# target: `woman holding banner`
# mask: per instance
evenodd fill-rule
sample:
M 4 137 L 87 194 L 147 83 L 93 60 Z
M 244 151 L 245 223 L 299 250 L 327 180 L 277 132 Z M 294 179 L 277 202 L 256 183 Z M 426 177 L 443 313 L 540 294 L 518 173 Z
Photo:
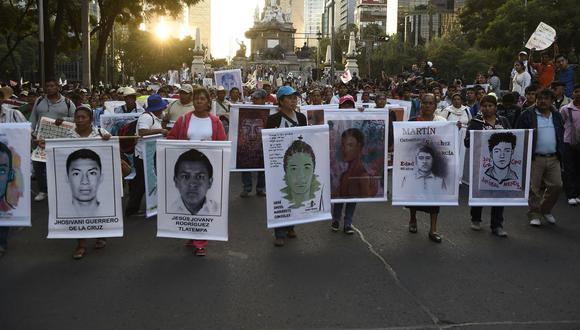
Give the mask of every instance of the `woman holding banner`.
M 180 116 L 173 127 L 167 135 L 167 139 L 187 140 L 206 141 L 210 140 L 217 141 L 225 141 L 227 138 L 224 128 L 219 118 L 210 113 L 211 109 L 210 93 L 204 88 L 198 88 L 193 91 L 193 98 L 194 110 Z M 207 240 L 192 240 L 191 243 L 194 248 L 194 252 L 196 256 L 206 256 Z
M 289 86 L 284 86 L 279 88 L 276 94 L 279 107 L 278 112 L 269 116 L 267 120 L 266 129 L 301 126 L 307 126 L 307 121 L 305 115 L 296 111 L 297 104 L 299 93 Z M 275 238 L 274 245 L 278 247 L 284 246 L 286 237 L 291 238 L 295 238 L 296 234 L 293 226 L 275 228 Z
M 430 214 L 430 230 L 428 236 L 430 240 L 437 243 L 441 243 L 442 239 L 440 235 L 437 232 L 437 224 L 438 214 L 440 210 L 440 206 L 409 206 L 408 208 L 410 212 L 409 229 L 408 229 L 410 233 L 418 233 L 416 214 L 418 210 Z M 436 106 L 436 99 L 434 95 L 426 92 L 421 99 L 421 103 L 419 116 L 418 116 L 409 120 L 412 121 L 446 121 L 446 119 L 435 114 Z M 432 171 L 430 167 L 428 171 Z
M 480 102 L 480 114 L 471 120 L 467 129 L 468 131 L 464 140 L 465 147 L 470 148 L 470 130 L 493 130 L 510 129 L 511 127 L 508 119 L 505 117 L 497 115 L 497 101 L 495 97 L 490 95 L 485 95 Z M 506 237 L 508 236 L 507 232 L 503 230 L 503 216 L 504 206 L 492 206 L 490 224 L 492 234 L 502 237 Z M 476 231 L 481 230 L 480 222 L 481 224 L 482 207 L 478 207 L 472 206 L 470 211 L 471 217 L 471 228 Z
M 81 105 L 74 111 L 74 118 L 75 128 L 70 130 L 67 135 L 67 137 L 76 139 L 83 138 L 95 138 L 99 137 L 104 140 L 108 140 L 111 138 L 111 134 L 104 129 L 98 128 L 93 126 L 93 111 L 87 106 Z M 86 252 L 86 239 L 77 239 L 77 246 L 73 253 L 73 259 L 79 259 L 83 258 Z M 97 238 L 95 245 L 95 249 L 103 249 L 106 245 L 106 238 Z

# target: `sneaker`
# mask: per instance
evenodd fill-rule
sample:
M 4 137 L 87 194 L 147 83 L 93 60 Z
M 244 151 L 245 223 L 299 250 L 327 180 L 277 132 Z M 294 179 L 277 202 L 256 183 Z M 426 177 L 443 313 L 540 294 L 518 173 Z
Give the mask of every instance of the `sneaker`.
M 353 230 L 352 226 L 345 226 L 343 231 L 344 231 L 345 234 L 349 235 L 353 235 L 354 233 L 354 228 Z
M 530 225 L 532 226 L 536 226 L 537 227 L 541 226 L 541 222 L 540 219 L 533 219 L 530 221 Z
M 195 255 L 200 257 L 205 256 L 207 252 L 205 248 L 196 248 L 194 251 L 194 253 Z
M 436 243 L 440 243 L 442 242 L 442 238 L 441 237 L 438 233 L 434 232 L 433 233 L 429 233 L 428 236 L 429 240 L 430 240 Z
M 553 225 L 556 224 L 556 220 L 554 216 L 551 214 L 545 214 L 543 215 L 545 220 L 549 223 Z
M 497 236 L 500 237 L 507 237 L 508 235 L 506 231 L 501 228 L 494 228 L 496 229 L 492 229 L 492 234 Z
M 339 229 L 340 225 L 338 221 L 334 220 L 331 225 L 331 230 L 335 232 L 337 232 Z
M 578 205 L 579 201 L 578 200 L 580 199 L 575 198 L 572 198 L 568 199 L 568 204 L 572 206 L 574 206 Z
M 247 191 L 243 191 L 240 193 L 240 197 L 245 198 L 249 196 L 249 192 Z
M 280 247 L 284 246 L 285 242 L 283 238 L 275 238 L 274 243 L 274 244 L 276 247 Z
M 287 231 L 287 237 L 290 238 L 296 238 L 297 236 L 296 231 L 295 233 L 294 229 L 291 229 Z
M 47 197 L 47 193 L 43 192 L 39 192 L 34 198 L 35 201 L 42 201 L 46 199 Z
M 470 227 L 472 230 L 476 231 L 480 231 L 481 229 L 480 222 L 476 221 L 472 221 Z
M 266 196 L 266 192 L 264 191 L 260 191 L 262 190 L 258 191 L 257 190 L 256 195 L 260 197 L 264 197 Z

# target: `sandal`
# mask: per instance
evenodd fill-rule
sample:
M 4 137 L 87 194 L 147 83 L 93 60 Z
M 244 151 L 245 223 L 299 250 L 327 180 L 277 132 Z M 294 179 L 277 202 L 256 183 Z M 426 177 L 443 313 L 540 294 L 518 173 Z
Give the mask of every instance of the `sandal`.
M 86 248 L 84 247 L 77 247 L 74 252 L 72 258 L 76 260 L 81 259 L 83 258 L 86 252 Z
M 417 233 L 418 231 L 417 224 L 415 223 L 410 223 L 408 229 L 410 233 Z
M 197 256 L 201 256 L 199 257 L 206 256 L 206 249 L 204 248 L 197 248 L 194 250 L 194 254 Z
M 441 243 L 442 239 L 440 235 L 437 233 L 429 233 L 428 238 L 432 241 L 437 243 Z
M 106 240 L 104 239 L 97 239 L 95 245 L 95 249 L 102 249 L 106 247 Z

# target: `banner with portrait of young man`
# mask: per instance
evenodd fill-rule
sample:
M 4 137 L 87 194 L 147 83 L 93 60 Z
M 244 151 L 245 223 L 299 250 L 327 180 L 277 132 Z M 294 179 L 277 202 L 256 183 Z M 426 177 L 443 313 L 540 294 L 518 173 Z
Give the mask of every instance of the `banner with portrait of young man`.
M 123 237 L 122 188 L 122 179 L 119 140 L 115 138 L 105 141 L 100 138 L 87 138 L 85 139 L 54 139 L 46 140 L 48 199 L 49 205 L 48 238 L 88 238 Z
M 330 110 L 324 110 L 325 121 L 329 127 L 330 159 L 331 193 L 332 203 L 343 202 L 378 202 L 387 200 L 387 169 L 388 109 L 368 109 L 363 112 L 348 109 Z
M 158 191 L 157 214 L 158 227 L 157 236 L 174 238 L 227 241 L 228 237 L 229 170 L 231 147 L 231 141 L 196 141 L 166 140 L 158 139 L 157 144 L 157 187 Z
M 531 166 L 533 130 L 516 129 L 518 130 L 470 130 L 470 148 L 469 152 L 470 158 L 470 165 L 469 206 L 524 206 L 528 205 Z
M 262 130 L 265 166 L 267 213 L 267 224 L 268 228 L 280 227 L 331 219 L 329 159 L 329 134 L 327 125 L 270 129 Z
M 392 178 L 393 186 L 393 205 L 423 206 L 458 205 L 459 175 L 459 131 L 455 123 L 446 121 L 430 122 L 393 122 L 395 147 L 393 161 L 393 174 Z
M 278 107 L 270 105 L 259 105 L 231 104 L 230 117 L 229 140 L 232 141 L 232 150 L 230 162 L 230 171 L 264 171 L 264 163 L 261 130 L 266 127 L 267 120 L 270 115 L 276 113 Z
M 144 146 L 142 153 L 143 161 L 143 167 L 145 187 L 145 194 L 146 216 L 147 218 L 155 216 L 157 213 L 157 175 L 156 150 L 157 140 L 164 137 L 160 134 L 141 137 L 143 138 Z
M 323 105 L 304 105 L 300 106 L 300 112 L 306 116 L 307 120 L 307 126 L 318 125 L 325 125 L 324 114 L 325 109 L 334 110 L 338 110 L 338 104 L 325 104 Z
M 230 90 L 234 87 L 238 88 L 240 95 L 240 99 L 243 99 L 244 94 L 241 70 L 239 69 L 233 69 L 229 70 L 214 71 L 215 84 L 218 86 L 223 86 L 226 91 L 228 96 L 230 95 Z
M 30 180 L 31 174 L 30 149 L 31 143 L 31 124 L 27 122 L 25 123 L 4 123 L 0 124 L 0 227 L 15 226 L 31 226 L 31 193 L 30 188 L 31 184 Z

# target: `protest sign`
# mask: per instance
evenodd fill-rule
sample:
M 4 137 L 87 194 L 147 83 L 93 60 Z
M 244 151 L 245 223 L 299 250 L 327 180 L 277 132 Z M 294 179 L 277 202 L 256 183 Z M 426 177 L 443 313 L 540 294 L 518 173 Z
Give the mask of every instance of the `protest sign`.
M 62 138 L 66 137 L 69 131 L 75 127 L 74 123 L 68 121 L 64 121 L 59 125 L 55 125 L 56 121 L 57 120 L 45 117 L 42 117 L 38 125 L 38 128 L 36 132 L 37 139 L 47 139 Z M 30 156 L 33 161 L 46 162 L 46 156 L 45 149 L 37 145 Z
M 263 149 L 262 144 L 261 131 L 266 125 L 268 116 L 276 112 L 276 107 L 271 105 L 257 105 L 231 104 L 230 121 L 229 138 L 232 142 L 231 171 L 259 171 L 264 169 Z
M 393 205 L 425 206 L 458 205 L 458 167 L 459 152 L 458 137 L 459 132 L 455 122 L 447 122 L 440 121 L 436 122 L 393 122 L 395 145 L 393 167 Z
M 539 51 L 544 50 L 551 46 L 554 42 L 556 38 L 556 30 L 552 27 L 548 25 L 543 22 L 540 22 L 533 34 L 530 37 L 525 46 L 526 48 L 531 49 L 537 50 Z
M 242 78 L 240 69 L 234 69 L 230 70 L 214 71 L 215 84 L 218 86 L 223 86 L 227 92 L 228 97 L 230 92 L 233 87 L 237 87 L 240 93 L 241 100 L 244 96 L 243 93 Z
M 528 205 L 532 150 L 532 130 L 520 130 L 484 130 L 470 131 L 470 161 L 471 165 L 470 170 L 469 204 L 473 206 L 482 206 L 486 205 L 499 206 L 517 205 L 524 206 Z
M 318 125 L 325 125 L 324 116 L 324 109 L 331 109 L 335 110 L 338 109 L 338 104 L 326 104 L 324 105 L 306 105 L 300 106 L 300 112 L 306 116 L 307 120 L 307 126 Z
M 387 168 L 386 164 L 388 127 L 388 110 L 380 109 L 366 110 L 362 112 L 355 110 L 339 109 L 341 110 L 325 110 L 325 120 L 329 127 L 330 153 L 331 197 L 333 202 L 374 202 L 387 200 Z
M 114 109 L 121 106 L 125 105 L 127 103 L 124 101 L 105 101 L 104 103 L 105 113 L 108 114 L 115 114 Z
M 122 188 L 122 181 L 119 142 L 116 138 L 105 141 L 99 138 L 87 138 L 85 139 L 61 139 L 47 140 L 46 144 L 47 164 L 47 177 L 49 212 L 49 225 L 48 238 L 88 238 L 123 237 Z
M 31 167 L 31 162 L 29 161 L 31 124 L 27 122 L 25 123 L 4 123 L 0 124 L 0 226 L 31 226 L 31 207 L 30 203 L 31 195 L 30 187 Z
M 163 136 L 158 134 L 143 137 L 143 141 L 144 145 L 142 153 L 143 168 L 145 184 L 145 193 L 146 217 L 154 217 L 157 213 L 157 188 L 156 157 L 156 148 L 157 140 Z
M 262 130 L 262 136 L 265 167 L 267 207 L 267 222 L 268 228 L 278 227 L 331 219 L 330 204 L 329 145 L 329 133 L 327 125 L 271 129 Z
M 413 102 L 409 101 L 394 99 L 387 99 L 388 105 L 389 106 L 394 106 L 394 108 L 404 108 L 402 115 L 400 114 L 401 110 L 396 110 L 397 120 L 398 121 L 407 121 L 410 119 L 410 115 L 412 107 L 412 103 Z
M 157 236 L 190 239 L 228 241 L 229 161 L 231 150 L 231 141 L 198 141 L 164 140 L 158 139 L 157 143 L 158 189 L 158 207 L 157 211 L 158 227 Z
M 100 127 L 108 131 L 111 135 L 116 136 L 120 135 L 123 128 L 130 123 L 137 120 L 141 114 L 137 113 L 129 113 L 127 114 L 102 114 L 100 117 Z

